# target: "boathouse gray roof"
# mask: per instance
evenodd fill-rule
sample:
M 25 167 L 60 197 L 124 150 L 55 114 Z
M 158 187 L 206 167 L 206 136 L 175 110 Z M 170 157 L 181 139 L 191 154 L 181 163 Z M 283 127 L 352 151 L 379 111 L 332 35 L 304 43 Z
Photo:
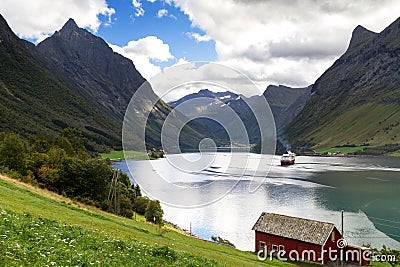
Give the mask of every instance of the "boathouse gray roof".
M 263 212 L 255 224 L 252 229 L 256 231 L 278 236 L 297 240 L 308 243 L 320 245 L 324 245 L 326 241 L 335 227 L 334 224 L 330 223 L 307 219 L 289 216 L 271 213 Z

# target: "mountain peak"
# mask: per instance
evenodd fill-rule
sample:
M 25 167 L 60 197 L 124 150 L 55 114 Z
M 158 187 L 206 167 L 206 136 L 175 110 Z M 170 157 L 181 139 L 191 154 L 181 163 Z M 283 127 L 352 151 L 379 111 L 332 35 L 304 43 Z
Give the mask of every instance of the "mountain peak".
M 69 18 L 67 22 L 64 24 L 63 28 L 70 28 L 74 29 L 79 28 L 74 19 L 70 18 Z
M 390 28 L 390 29 L 394 29 L 399 30 L 400 28 L 400 17 L 398 18 L 387 27 L 387 29 Z
M 0 26 L 3 27 L 5 25 L 7 25 L 7 23 L 4 17 L 0 14 Z
M 400 36 L 400 17 L 397 19 L 387 27 L 380 33 L 381 38 L 385 39 L 387 38 L 393 40 L 398 39 Z
M 206 96 L 213 96 L 211 95 L 216 94 L 210 90 L 206 88 L 207 89 L 201 89 L 198 93 L 199 95 Z
M 365 41 L 370 38 L 377 35 L 378 34 L 367 29 L 360 25 L 358 25 L 353 31 L 349 46 L 349 49 L 353 48 L 357 46 Z
M 15 34 L 12 31 L 4 17 L 0 14 L 0 41 L 4 41 L 2 40 L 9 41 L 13 39 L 11 38 L 16 38 Z
M 211 92 L 209 89 L 205 88 L 206 89 L 202 89 L 198 92 L 200 93 L 201 92 L 208 93 L 206 92 Z
M 65 37 L 70 35 L 75 32 L 76 32 L 80 29 L 76 23 L 74 19 L 70 18 L 64 25 L 58 33 L 60 35 Z

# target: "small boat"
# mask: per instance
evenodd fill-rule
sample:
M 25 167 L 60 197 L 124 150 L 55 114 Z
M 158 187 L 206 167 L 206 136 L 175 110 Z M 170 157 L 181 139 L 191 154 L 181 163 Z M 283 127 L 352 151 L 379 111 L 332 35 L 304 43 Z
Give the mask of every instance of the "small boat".
M 281 164 L 282 166 L 289 165 L 293 165 L 295 162 L 295 158 L 296 154 L 290 151 L 288 151 L 287 154 L 283 154 L 281 158 Z

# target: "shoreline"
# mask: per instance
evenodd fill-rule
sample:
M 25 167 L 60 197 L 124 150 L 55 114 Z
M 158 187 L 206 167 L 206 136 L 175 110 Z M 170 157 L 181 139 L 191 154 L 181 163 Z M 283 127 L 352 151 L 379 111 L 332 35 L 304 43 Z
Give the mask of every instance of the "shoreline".
M 365 154 L 361 155 L 347 154 L 332 155 L 314 154 L 296 154 L 296 157 L 302 156 L 303 157 L 317 157 L 334 158 L 332 157 L 339 158 L 400 158 L 400 154 L 398 155 L 387 155 L 383 154 L 381 155 Z M 101 158 L 105 160 L 106 160 L 112 164 L 113 163 L 120 162 L 128 160 L 140 161 L 145 160 L 155 160 L 159 159 L 166 158 L 165 154 L 164 157 L 160 158 L 134 159 L 136 158 Z M 273 156 L 279 157 L 283 156 L 280 154 L 276 154 Z M 229 152 L 216 152 L 219 153 L 231 153 Z M 242 153 L 240 152 L 231 152 L 234 153 Z M 259 154 L 257 153 L 251 153 L 254 154 Z M 189 152 L 192 153 L 194 152 Z M 198 153 L 200 152 L 195 152 Z
M 164 153 L 163 151 L 135 151 L 113 150 L 108 153 L 103 153 L 99 154 L 99 157 L 104 160 L 107 160 L 111 162 L 115 162 L 129 159 L 130 160 L 152 160 L 160 158 L 163 158 L 165 154 Z

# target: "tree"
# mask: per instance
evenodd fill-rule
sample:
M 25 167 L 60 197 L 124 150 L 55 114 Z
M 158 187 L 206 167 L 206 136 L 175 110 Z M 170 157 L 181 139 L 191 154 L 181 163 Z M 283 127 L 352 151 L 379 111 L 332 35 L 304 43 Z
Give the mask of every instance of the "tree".
M 42 165 L 38 170 L 38 176 L 40 183 L 46 187 L 48 189 L 53 191 L 57 191 L 57 189 L 55 186 L 60 177 L 59 172 L 60 170 L 57 168 L 53 168 L 49 166 L 45 165 Z
M 87 168 L 86 170 L 85 162 L 77 158 L 70 157 L 66 157 L 63 161 L 60 167 L 60 177 L 55 184 L 56 192 L 64 194 L 69 197 L 87 197 L 86 191 L 89 187 L 85 177 L 87 173 Z
M 138 197 L 142 196 L 141 190 L 139 185 L 137 183 L 135 187 L 136 196 Z
M 34 136 L 31 136 L 29 139 L 29 143 L 31 144 L 31 148 L 32 152 L 45 153 L 47 153 L 50 149 L 52 146 L 52 142 L 53 138 L 48 136 L 38 135 Z
M 85 195 L 90 198 L 96 201 L 100 202 L 107 198 L 109 189 L 110 187 L 110 183 L 113 171 L 111 167 L 103 160 L 95 159 L 91 159 L 84 161 L 84 168 L 85 172 L 83 177 L 85 188 L 79 194 Z
M 133 206 L 131 202 L 130 198 L 125 195 L 122 195 L 121 198 L 120 202 L 121 208 L 120 206 L 121 211 L 121 215 L 128 218 L 132 218 L 133 214 Z
M 0 144 L 0 166 L 3 166 L 15 171 L 17 171 L 22 174 L 26 172 L 26 164 L 28 153 L 28 149 L 27 145 L 18 135 L 14 133 L 9 134 L 4 136 L 2 141 Z
M 73 128 L 65 128 L 61 134 L 60 137 L 56 138 L 55 143 L 56 141 L 56 145 L 65 150 L 69 156 L 72 156 L 77 157 L 81 159 L 85 159 L 89 158 L 89 155 L 86 150 L 85 145 L 85 140 L 81 131 L 78 130 Z
M 135 211 L 139 214 L 144 215 L 149 201 L 150 201 L 149 198 L 140 196 L 135 198 Z
M 159 200 L 150 200 L 147 205 L 145 212 L 145 217 L 147 221 L 155 223 L 159 225 L 163 225 L 163 211 L 160 204 Z

